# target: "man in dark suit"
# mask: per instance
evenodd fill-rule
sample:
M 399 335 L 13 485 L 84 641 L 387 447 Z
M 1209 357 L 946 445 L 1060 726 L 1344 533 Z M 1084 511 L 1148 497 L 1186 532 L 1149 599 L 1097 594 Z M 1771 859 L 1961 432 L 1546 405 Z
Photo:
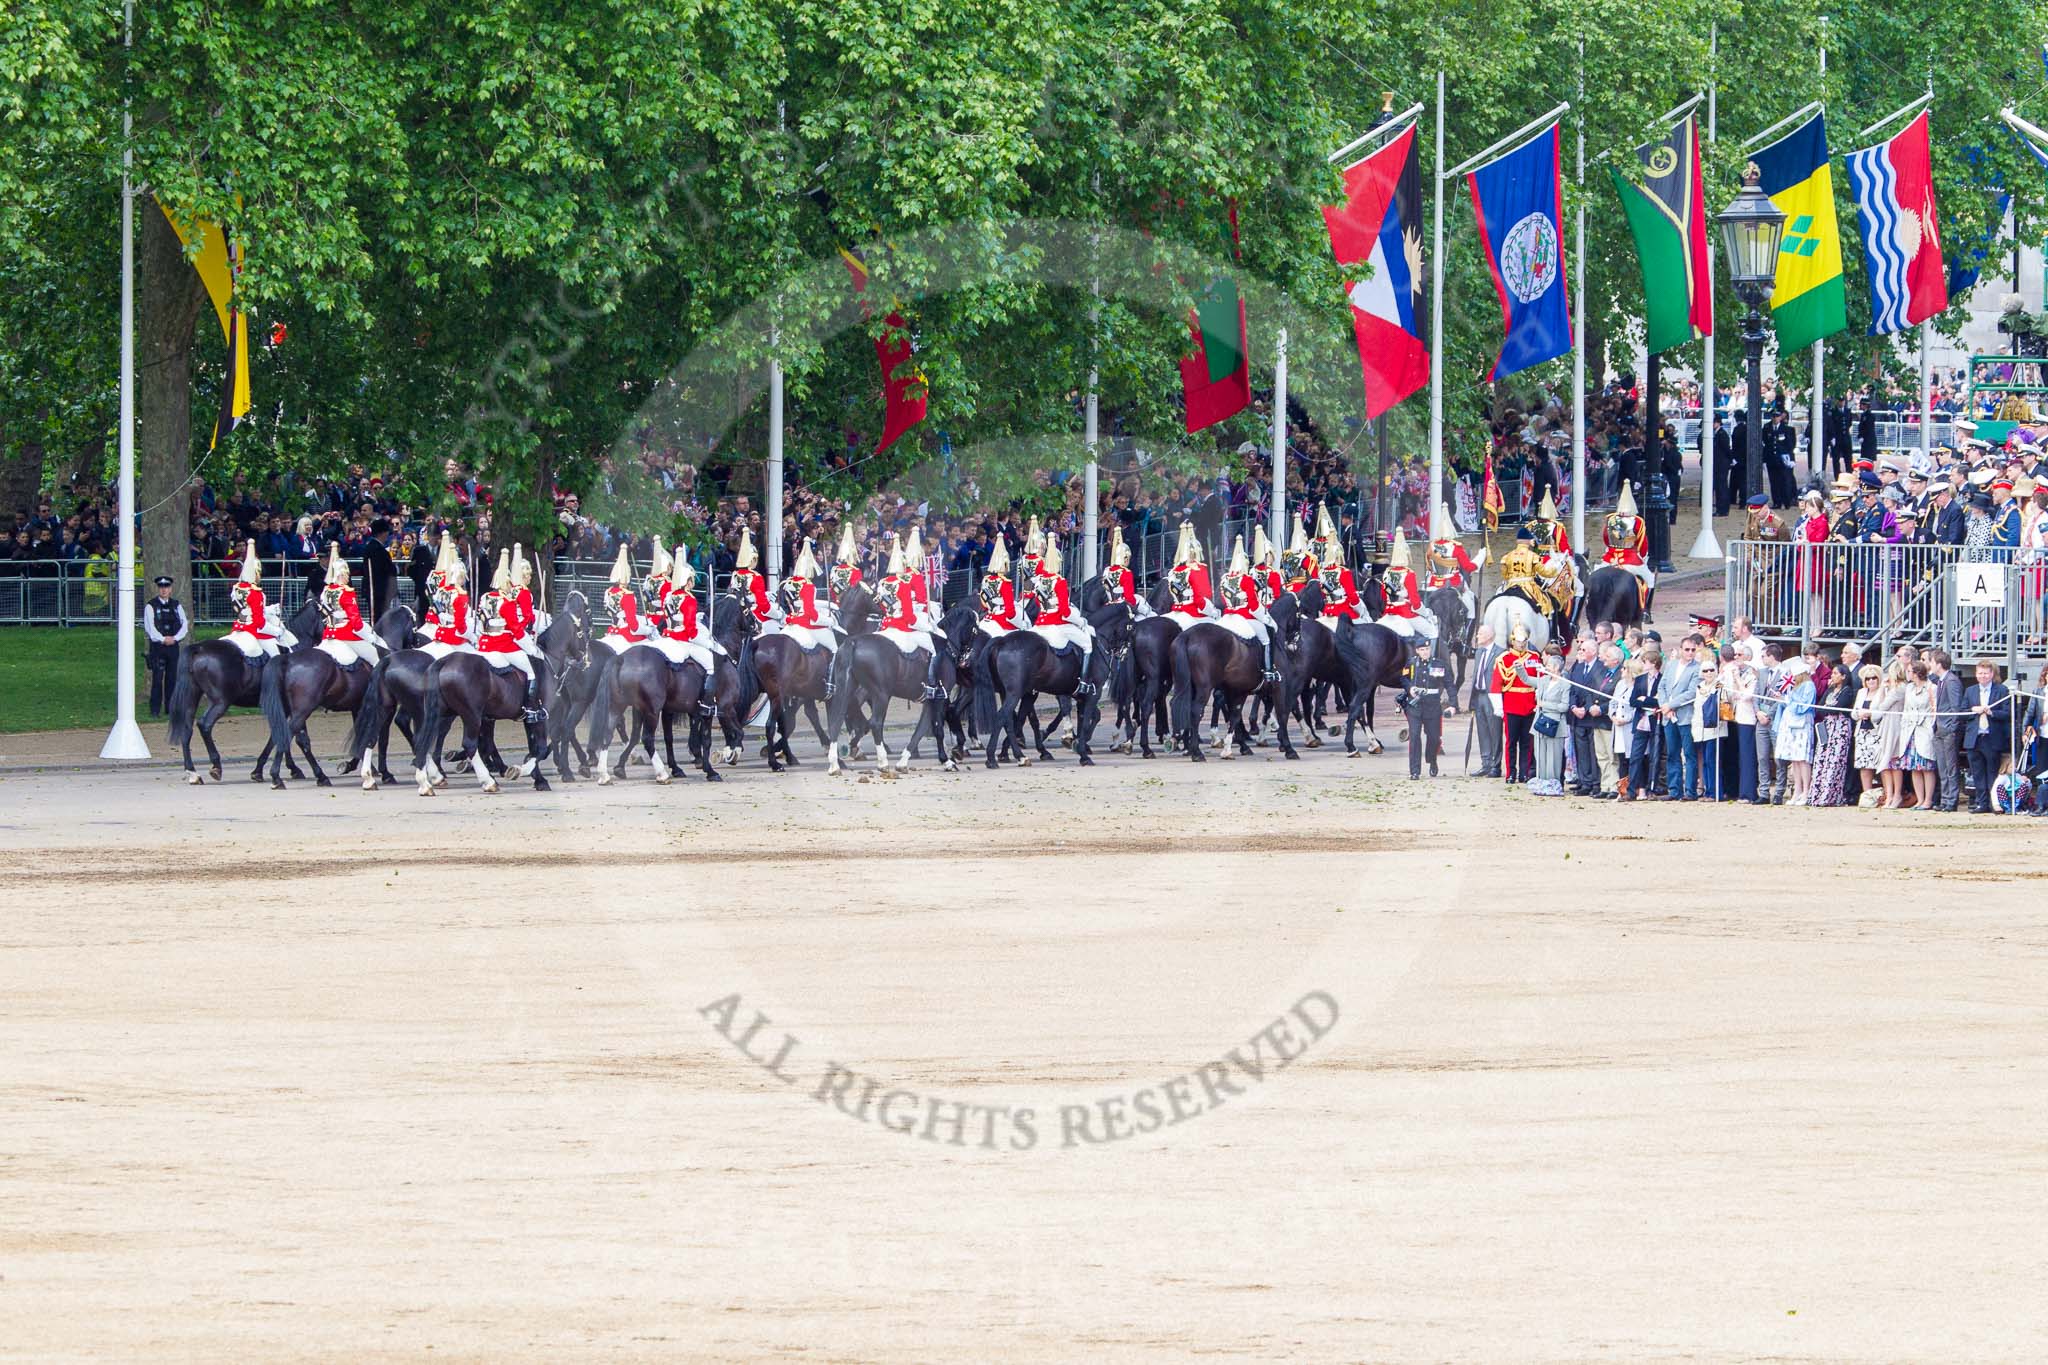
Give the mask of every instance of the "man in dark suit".
M 1966 690 L 1961 678 L 1954 670 L 1951 656 L 1944 650 L 1934 650 L 1930 656 L 1934 667 L 1933 679 L 1936 685 L 1935 752 L 1938 780 L 1936 810 L 1955 812 L 1959 806 L 1961 781 L 1961 746 Z
M 1845 402 L 1838 400 L 1827 409 L 1826 447 L 1830 472 L 1839 475 L 1853 472 L 1853 449 L 1851 416 Z
M 1875 415 L 1869 397 L 1860 400 L 1857 427 L 1857 443 L 1860 460 L 1875 463 L 1878 453 L 1878 444 Z
M 1577 772 L 1574 795 L 1597 798 L 1601 793 L 1602 774 L 1595 743 L 1595 734 L 1609 724 L 1609 700 L 1614 686 L 1614 676 L 1602 666 L 1595 637 L 1586 632 L 1575 643 L 1575 657 L 1566 674 L 1573 687 L 1567 715 Z
M 1939 479 L 1929 485 L 1930 504 L 1926 515 L 1925 537 L 1929 543 L 1950 546 L 1962 546 L 1968 533 L 1965 512 L 1955 499 L 1953 487 L 1946 479 Z
M 1502 723 L 1488 687 L 1496 664 L 1503 652 L 1490 626 L 1479 624 L 1474 633 L 1474 658 L 1468 676 L 1470 680 L 1469 711 L 1478 736 L 1481 764 L 1479 776 L 1498 779 L 1501 774 Z
M 1738 481 L 1734 469 L 1734 455 L 1729 432 L 1716 416 L 1712 439 L 1715 515 L 1720 518 L 1728 515 L 1732 505 L 1740 505 L 1737 495 Z
M 1731 461 L 1729 468 L 1728 481 L 1723 492 L 1726 501 L 1733 506 L 1745 506 L 1749 495 L 1748 480 L 1748 436 L 1746 411 L 1737 410 L 1730 439 Z
M 1794 471 L 1798 437 L 1781 409 L 1772 415 L 1767 425 L 1764 457 L 1773 507 L 1780 510 L 1792 507 L 1796 501 L 1796 481 Z
M 378 518 L 372 522 L 370 538 L 364 543 L 362 552 L 369 595 L 368 619 L 373 623 L 397 601 L 395 585 L 397 571 L 389 550 L 391 527 L 388 519 Z
M 1977 682 L 1967 689 L 1963 701 L 1964 750 L 1972 782 L 1972 813 L 1989 813 L 1993 785 L 2003 758 L 2010 746 L 2011 697 L 2007 686 L 1997 680 L 1998 666 L 1989 661 L 1980 661 L 1975 668 Z

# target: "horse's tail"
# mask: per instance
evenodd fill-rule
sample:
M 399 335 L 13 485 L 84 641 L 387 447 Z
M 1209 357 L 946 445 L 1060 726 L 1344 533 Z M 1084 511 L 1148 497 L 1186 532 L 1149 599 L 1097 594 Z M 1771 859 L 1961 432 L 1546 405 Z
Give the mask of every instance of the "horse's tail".
M 264 668 L 260 686 L 259 707 L 270 729 L 272 744 L 282 752 L 288 752 L 291 738 L 290 712 L 284 697 L 284 679 L 286 655 L 272 661 L 275 666 Z
M 734 707 L 742 727 L 755 699 L 761 694 L 762 688 L 754 658 L 755 636 L 750 636 L 742 643 L 737 660 L 737 679 L 738 691 Z
M 386 670 L 393 655 L 389 652 L 383 652 L 374 666 L 352 725 L 346 752 L 347 759 L 351 762 L 359 761 L 367 752 L 383 723 L 383 695 Z
M 189 742 L 192 736 L 197 705 L 196 686 L 191 675 L 191 661 L 196 645 L 180 649 L 174 686 L 169 703 L 169 743 L 174 746 L 181 746 Z
M 1171 721 L 1175 735 L 1192 736 L 1196 702 L 1193 698 L 1192 671 L 1189 656 L 1184 639 L 1177 638 L 1171 647 L 1173 679 L 1171 707 Z
M 997 703 L 995 682 L 997 645 L 996 638 L 986 638 L 979 648 L 976 662 L 972 700 L 974 723 L 979 734 L 993 738 L 995 731 Z
M 612 686 L 621 655 L 605 647 L 603 652 L 608 656 L 598 667 L 591 694 L 585 748 L 593 751 L 608 749 L 611 741 L 612 710 L 611 701 Z
M 836 741 L 843 731 L 850 701 L 849 695 L 852 681 L 852 661 L 858 637 L 849 637 L 834 654 L 831 669 L 833 689 L 827 708 L 826 733 Z
M 1134 648 L 1127 643 L 1126 648 L 1117 655 L 1112 671 L 1110 692 L 1111 700 L 1120 706 L 1128 705 L 1134 698 L 1135 686 L 1135 675 L 1133 658 Z
M 415 736 L 414 767 L 423 771 L 429 770 L 437 756 L 434 752 L 437 744 L 436 736 L 443 722 L 445 710 L 441 689 L 442 661 L 437 659 L 428 668 L 422 688 L 421 717 Z

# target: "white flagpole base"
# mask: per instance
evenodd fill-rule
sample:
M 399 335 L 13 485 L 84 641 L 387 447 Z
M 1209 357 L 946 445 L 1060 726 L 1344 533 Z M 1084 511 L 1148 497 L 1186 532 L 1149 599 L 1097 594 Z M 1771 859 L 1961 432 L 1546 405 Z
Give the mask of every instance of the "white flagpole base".
M 140 729 L 132 717 L 124 717 L 113 726 L 99 755 L 101 759 L 117 761 L 143 761 L 151 758 L 151 753 Z
M 1688 553 L 1689 558 L 1700 559 L 1720 559 L 1724 552 L 1718 542 L 1710 522 L 1702 525 L 1698 536 Z

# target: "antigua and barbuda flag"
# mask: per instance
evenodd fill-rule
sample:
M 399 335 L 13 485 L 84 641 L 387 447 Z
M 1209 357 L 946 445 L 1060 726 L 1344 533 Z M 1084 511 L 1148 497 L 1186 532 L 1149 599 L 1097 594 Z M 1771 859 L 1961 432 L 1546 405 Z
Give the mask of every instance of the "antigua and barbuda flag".
M 1345 171 L 1346 203 L 1322 208 L 1336 261 L 1344 267 L 1366 264 L 1365 278 L 1346 281 L 1363 376 L 1368 419 L 1376 418 L 1428 384 L 1430 355 L 1421 327 L 1423 290 L 1421 175 L 1416 127 L 1412 124 L 1383 147 Z
M 1893 138 L 1847 157 L 1860 224 L 1873 310 L 1871 335 L 1898 331 L 1934 316 L 1948 306 L 1947 273 L 1942 251 L 1931 169 L 1928 113 L 1924 110 Z
M 1562 234 L 1561 141 L 1556 123 L 1527 142 L 1467 174 L 1486 257 L 1503 307 L 1505 336 L 1488 380 L 1500 379 L 1569 352 L 1573 346 Z

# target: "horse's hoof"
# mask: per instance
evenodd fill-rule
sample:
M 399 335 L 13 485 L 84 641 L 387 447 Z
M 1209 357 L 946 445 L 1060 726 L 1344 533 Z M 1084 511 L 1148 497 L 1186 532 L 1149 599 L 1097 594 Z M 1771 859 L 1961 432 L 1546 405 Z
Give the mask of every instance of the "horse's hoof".
M 1226 761 L 1233 760 L 1238 757 L 1238 752 L 1234 746 L 1222 749 L 1218 755 L 1219 758 Z
M 1283 757 L 1288 760 L 1299 760 L 1300 756 L 1293 748 L 1283 749 Z
M 283 791 L 287 790 L 287 786 L 285 782 L 278 779 L 273 779 L 270 784 L 272 789 L 278 791 Z
M 949 758 L 941 765 L 942 771 L 950 773 L 958 772 L 960 769 L 957 761 Z
M 551 786 L 545 777 L 537 774 L 534 777 L 534 789 L 539 792 L 546 792 L 552 790 Z
M 373 775 L 366 775 L 361 781 L 361 790 L 368 792 L 376 792 L 379 788 L 378 779 Z
M 265 774 L 260 767 L 250 774 L 250 781 L 259 783 L 265 780 Z
M 1091 766 L 1095 766 L 1092 757 L 1086 753 L 1082 753 L 1079 757 L 1078 764 L 1084 767 Z
M 316 786 L 322 788 L 329 788 L 334 784 L 326 775 L 322 775 L 316 778 Z
M 1017 761 L 1019 767 L 1027 767 L 1032 766 L 1035 760 L 1035 755 L 1023 755 Z
M 707 769 L 704 773 L 704 777 L 705 781 L 713 783 L 719 783 L 724 780 L 721 774 L 711 769 Z
M 1376 740 L 1368 742 L 1366 752 L 1375 756 L 1384 752 L 1384 746 Z
M 1311 731 L 1305 742 L 1306 747 L 1313 749 L 1321 747 L 1321 740 L 1319 736 Z
M 200 786 L 204 784 L 200 775 L 196 771 L 187 773 L 185 780 L 188 785 Z
M 605 773 L 596 778 L 597 785 L 604 786 L 612 785 L 614 779 L 609 773 Z
M 209 769 L 212 779 L 216 782 L 223 780 L 223 769 L 218 765 L 214 765 Z
M 1356 759 L 1362 756 L 1362 751 L 1355 748 L 1347 749 L 1345 756 L 1350 759 Z

